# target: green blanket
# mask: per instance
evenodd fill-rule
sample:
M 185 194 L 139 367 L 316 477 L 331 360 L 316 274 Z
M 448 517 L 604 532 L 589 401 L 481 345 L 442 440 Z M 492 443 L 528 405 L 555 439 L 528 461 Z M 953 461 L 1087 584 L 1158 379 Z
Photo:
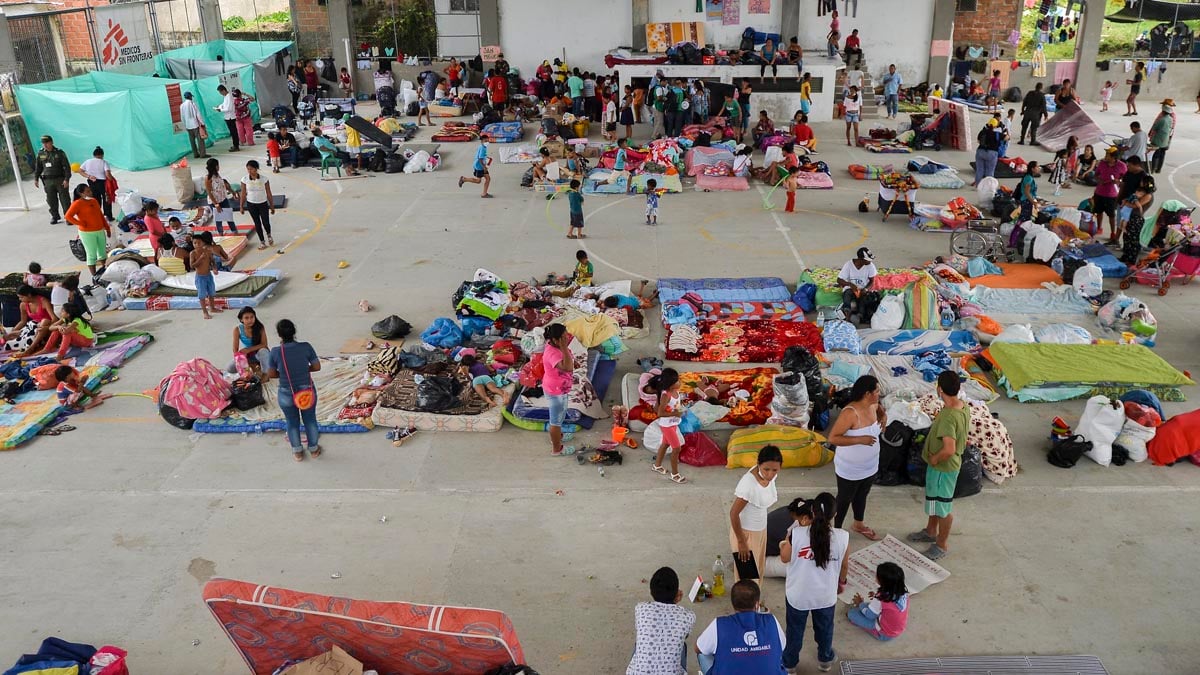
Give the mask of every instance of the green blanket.
M 1182 386 L 1196 384 L 1148 348 L 1140 345 L 1075 345 L 997 343 L 990 347 L 989 352 L 1012 389 L 1018 391 L 1027 387 L 1089 385 Z
M 235 285 L 216 293 L 216 297 L 241 298 L 249 298 L 255 296 L 269 285 L 278 281 L 276 277 L 260 275 L 252 275 Z M 196 297 L 196 291 L 168 287 L 160 285 L 153 289 L 150 295 Z

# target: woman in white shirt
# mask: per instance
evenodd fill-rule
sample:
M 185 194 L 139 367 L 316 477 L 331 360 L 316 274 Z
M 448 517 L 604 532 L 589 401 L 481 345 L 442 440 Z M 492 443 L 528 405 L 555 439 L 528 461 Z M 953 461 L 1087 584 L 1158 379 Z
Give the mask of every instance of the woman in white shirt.
M 249 160 L 246 165 L 247 173 L 242 180 L 242 190 L 240 194 L 240 212 L 245 213 L 249 210 L 255 229 L 260 241 L 259 250 L 266 249 L 268 245 L 273 246 L 274 242 L 271 230 L 270 215 L 274 214 L 273 197 L 268 179 L 259 173 L 259 163 L 255 160 Z
M 774 481 L 782 467 L 782 454 L 777 446 L 767 445 L 758 452 L 757 465 L 743 475 L 735 489 L 735 499 L 730 510 L 730 542 L 737 559 L 745 563 L 752 560 L 758 571 L 758 578 L 754 579 L 762 588 L 762 577 L 765 566 L 767 535 L 767 512 L 778 500 Z M 735 580 L 740 580 L 735 564 Z
M 837 660 L 832 647 L 834 622 L 837 597 L 844 588 L 847 577 L 849 532 L 831 527 L 836 505 L 833 496 L 825 491 L 812 500 L 796 499 L 788 507 L 796 521 L 780 548 L 781 559 L 788 562 L 785 586 L 786 604 L 786 643 L 781 664 L 790 671 L 797 667 L 808 617 L 812 614 L 814 635 L 818 650 L 818 667 L 821 672 L 830 671 Z
M 878 534 L 864 523 L 866 499 L 878 473 L 880 453 L 879 438 L 887 423 L 886 414 L 879 404 L 880 394 L 879 382 L 874 376 L 864 375 L 855 382 L 850 391 L 850 402 L 843 408 L 830 432 L 828 440 L 836 449 L 834 460 L 837 488 L 835 527 L 841 527 L 848 512 L 852 506 L 854 519 L 852 530 L 873 541 L 879 540 Z
M 844 117 L 846 124 L 846 140 L 848 146 L 853 146 L 859 135 L 859 125 L 861 117 L 862 101 L 862 97 L 857 86 L 850 86 L 843 100 L 844 110 Z
M 109 180 L 115 180 L 111 174 L 110 167 L 104 159 L 104 150 L 98 145 L 93 152 L 93 157 L 82 163 L 77 173 L 84 177 L 95 198 L 100 201 L 105 218 L 111 223 L 114 219 L 112 209 L 112 203 L 108 196 L 107 187 Z

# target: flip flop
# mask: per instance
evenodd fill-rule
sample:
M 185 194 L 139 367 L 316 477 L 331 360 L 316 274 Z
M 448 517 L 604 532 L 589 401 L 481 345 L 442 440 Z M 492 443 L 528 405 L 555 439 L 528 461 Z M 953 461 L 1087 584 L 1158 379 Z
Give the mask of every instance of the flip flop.
M 881 538 L 872 528 L 868 527 L 863 527 L 865 528 L 853 530 L 871 541 L 879 541 Z

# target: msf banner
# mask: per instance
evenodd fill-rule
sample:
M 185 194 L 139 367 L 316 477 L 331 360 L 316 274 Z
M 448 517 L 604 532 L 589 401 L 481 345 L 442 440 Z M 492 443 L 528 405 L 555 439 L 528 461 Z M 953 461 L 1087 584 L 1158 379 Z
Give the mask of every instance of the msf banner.
M 101 51 L 100 58 L 102 70 L 132 74 L 153 73 L 155 52 L 153 37 L 148 23 L 146 7 L 143 3 L 126 4 L 101 6 L 95 8 L 97 38 Z

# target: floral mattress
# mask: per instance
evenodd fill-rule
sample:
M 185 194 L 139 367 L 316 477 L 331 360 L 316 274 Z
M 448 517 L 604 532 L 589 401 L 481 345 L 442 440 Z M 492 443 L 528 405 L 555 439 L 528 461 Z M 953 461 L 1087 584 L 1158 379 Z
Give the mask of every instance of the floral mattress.
M 717 420 L 715 424 L 705 426 L 706 430 L 724 429 L 764 424 L 770 416 L 770 404 L 773 397 L 773 377 L 781 371 L 772 367 L 761 367 L 736 370 L 725 370 L 701 372 L 680 372 L 681 394 L 685 399 L 685 404 L 702 400 L 702 396 L 695 390 L 703 378 L 732 386 L 728 392 L 717 397 L 716 404 L 730 408 L 730 412 Z M 639 431 L 658 417 L 652 409 L 640 401 L 638 394 L 640 374 L 630 373 L 625 375 L 622 385 L 623 402 L 630 412 L 631 428 Z M 747 398 L 739 398 L 733 394 L 740 389 L 750 394 Z
M 668 360 L 726 363 L 767 363 L 780 362 L 786 349 L 791 346 L 802 346 L 813 352 L 823 351 L 821 331 L 815 324 L 799 321 L 777 321 L 762 319 L 737 320 L 730 319 L 721 321 L 703 320 L 698 322 L 699 339 L 696 353 L 680 350 L 668 349 L 665 354 Z M 671 333 L 679 328 L 667 327 L 666 344 L 671 344 Z

